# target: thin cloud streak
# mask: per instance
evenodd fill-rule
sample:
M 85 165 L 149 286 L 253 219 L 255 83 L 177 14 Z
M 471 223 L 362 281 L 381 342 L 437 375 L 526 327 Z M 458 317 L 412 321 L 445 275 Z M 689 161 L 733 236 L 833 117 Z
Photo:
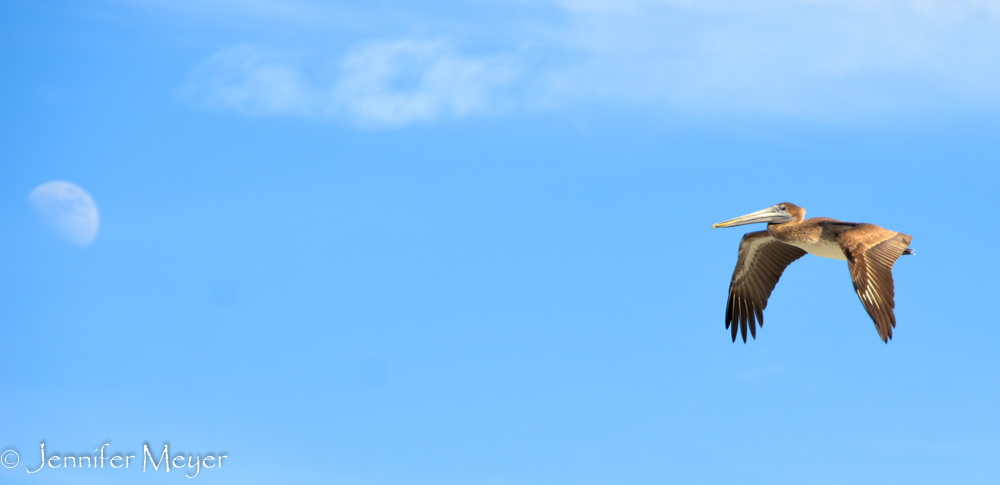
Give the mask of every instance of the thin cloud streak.
M 837 2 L 778 0 L 748 4 L 744 2 L 632 1 L 623 3 L 598 0 L 562 1 L 573 17 L 573 27 L 564 32 L 563 41 L 586 54 L 585 61 L 558 75 L 591 83 L 577 86 L 580 93 L 596 92 L 627 102 L 655 102 L 692 111 L 740 111 L 771 112 L 796 116 L 829 116 L 843 111 L 868 114 L 890 110 L 932 108 L 934 101 L 997 104 L 1000 87 L 994 80 L 1000 69 L 1000 54 L 985 47 L 1000 43 L 996 2 L 968 2 L 953 5 L 941 2 Z

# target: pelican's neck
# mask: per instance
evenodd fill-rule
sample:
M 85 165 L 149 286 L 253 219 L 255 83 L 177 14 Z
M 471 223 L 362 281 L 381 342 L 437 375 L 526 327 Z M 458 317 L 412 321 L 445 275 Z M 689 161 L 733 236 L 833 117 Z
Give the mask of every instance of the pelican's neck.
M 802 221 L 801 217 L 797 218 L 797 219 L 783 223 L 769 223 L 767 226 L 768 233 L 773 237 L 781 241 L 786 242 L 790 239 L 792 234 L 797 227 L 801 225 Z

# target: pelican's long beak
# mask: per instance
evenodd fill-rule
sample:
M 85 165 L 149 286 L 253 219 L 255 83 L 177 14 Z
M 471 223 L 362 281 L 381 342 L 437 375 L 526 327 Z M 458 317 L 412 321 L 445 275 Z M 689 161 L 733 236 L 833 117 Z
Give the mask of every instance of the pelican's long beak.
M 712 225 L 712 228 L 722 228 L 757 223 L 781 223 L 790 221 L 794 219 L 791 215 L 775 206 L 718 223 Z

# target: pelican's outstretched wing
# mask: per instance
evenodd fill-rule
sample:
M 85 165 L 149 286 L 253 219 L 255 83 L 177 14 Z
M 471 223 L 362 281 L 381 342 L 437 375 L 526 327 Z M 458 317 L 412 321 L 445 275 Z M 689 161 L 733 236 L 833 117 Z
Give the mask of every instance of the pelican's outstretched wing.
M 888 230 L 871 224 L 860 224 L 856 227 L 841 233 L 836 237 L 847 259 L 854 287 L 864 307 L 874 322 L 880 337 L 885 342 L 892 338 L 892 330 L 896 323 L 894 313 L 894 284 L 892 274 L 892 268 L 896 260 L 903 254 L 912 254 L 908 247 L 912 239 L 910 235 Z
M 726 313 L 726 328 L 731 328 L 732 340 L 736 340 L 738 323 L 744 343 L 746 342 L 748 325 L 751 335 L 755 338 L 756 324 L 763 325 L 763 311 L 766 307 L 768 298 L 786 267 L 807 253 L 803 249 L 780 242 L 765 231 L 746 233 L 740 243 L 738 260 L 733 275 L 730 287 Z

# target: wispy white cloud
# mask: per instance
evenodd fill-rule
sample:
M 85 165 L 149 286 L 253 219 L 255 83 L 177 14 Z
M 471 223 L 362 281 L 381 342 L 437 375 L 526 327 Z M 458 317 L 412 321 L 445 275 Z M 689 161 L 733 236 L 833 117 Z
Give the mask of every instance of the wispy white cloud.
M 1000 0 L 843 0 L 767 0 L 756 2 L 729 0 L 497 0 L 492 7 L 508 5 L 519 13 L 492 24 L 477 18 L 481 38 L 470 38 L 470 28 L 449 32 L 446 21 L 427 28 L 431 36 L 413 36 L 412 29 L 377 33 L 378 41 L 358 41 L 354 47 L 323 58 L 295 56 L 252 45 L 240 45 L 217 52 L 193 70 L 185 90 L 201 103 L 254 115 L 301 115 L 322 118 L 347 118 L 362 124 L 393 125 L 540 108 L 555 109 L 600 101 L 700 114 L 762 112 L 799 117 L 852 117 L 933 109 L 1000 109 L 1000 4 Z M 287 21 L 306 11 L 315 16 L 337 16 L 304 2 L 281 17 Z M 471 45 L 491 45 L 487 51 L 467 49 Z M 268 11 L 270 3 L 260 0 L 257 10 Z M 318 50 L 303 40 L 302 51 Z M 433 17 L 434 12 L 422 12 L 423 19 Z
M 351 51 L 342 63 L 342 73 L 335 86 L 334 98 L 356 121 L 388 124 L 400 124 L 446 117 L 455 118 L 473 114 L 498 112 L 506 107 L 509 87 L 518 79 L 519 70 L 517 62 L 506 56 L 469 56 L 457 54 L 445 42 L 416 42 L 402 41 L 364 45 Z
M 182 90 L 183 95 L 189 99 L 211 108 L 230 109 L 249 115 L 312 115 L 322 108 L 319 93 L 302 74 L 290 57 L 269 48 L 246 44 L 242 44 L 218 51 L 194 68 Z
M 507 92 L 520 75 L 517 62 L 508 56 L 471 56 L 458 53 L 446 41 L 403 41 L 366 43 L 352 49 L 332 68 L 336 75 L 325 84 L 320 74 L 306 75 L 308 60 L 270 48 L 245 44 L 225 49 L 214 54 L 193 70 L 182 91 L 186 98 L 208 107 L 227 109 L 250 115 L 301 115 L 319 118 L 345 117 L 364 125 L 395 125 L 500 112 L 508 103 Z M 324 62 L 319 61 L 317 72 L 325 71 Z

